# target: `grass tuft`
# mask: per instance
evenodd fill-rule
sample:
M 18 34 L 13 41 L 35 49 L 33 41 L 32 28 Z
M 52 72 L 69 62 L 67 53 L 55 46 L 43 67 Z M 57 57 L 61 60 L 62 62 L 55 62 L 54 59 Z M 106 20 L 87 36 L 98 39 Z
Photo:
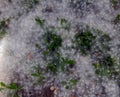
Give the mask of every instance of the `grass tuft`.
M 0 82 L 0 92 L 3 91 L 9 90 L 8 91 L 8 97 L 19 97 L 18 92 L 20 90 L 24 87 L 20 86 L 19 86 L 15 83 L 5 84 L 4 82 Z

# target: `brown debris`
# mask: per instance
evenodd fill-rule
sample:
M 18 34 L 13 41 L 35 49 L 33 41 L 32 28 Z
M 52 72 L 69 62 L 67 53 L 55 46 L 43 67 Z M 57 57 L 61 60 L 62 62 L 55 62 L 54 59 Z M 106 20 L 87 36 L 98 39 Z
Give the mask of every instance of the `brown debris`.
M 78 97 L 76 93 L 72 93 L 72 95 L 71 93 L 69 97 Z
M 32 53 L 31 52 L 27 54 L 27 59 L 30 60 L 33 58 Z
M 55 93 L 56 90 L 54 86 L 49 86 L 51 87 L 47 87 L 43 88 L 42 92 L 41 93 L 40 97 L 54 97 L 54 96 L 56 92 Z
M 55 8 L 55 5 L 54 4 L 50 4 L 46 6 L 42 11 L 43 12 L 53 12 Z

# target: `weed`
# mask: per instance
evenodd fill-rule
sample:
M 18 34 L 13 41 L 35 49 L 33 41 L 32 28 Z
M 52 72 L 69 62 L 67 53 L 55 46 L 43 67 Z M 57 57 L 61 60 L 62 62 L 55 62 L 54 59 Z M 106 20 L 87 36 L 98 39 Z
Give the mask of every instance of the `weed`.
M 40 46 L 37 42 L 35 45 L 36 48 L 40 48 Z
M 67 67 L 73 67 L 75 63 L 75 61 L 71 59 L 65 57 L 61 57 L 61 64 L 62 62 L 61 69 L 62 71 L 66 71 L 67 69 Z
M 115 24 L 120 23 L 120 14 L 119 14 L 115 17 L 114 22 Z
M 64 81 L 61 82 L 61 84 L 65 86 L 66 89 L 69 89 L 76 85 L 78 81 L 77 79 L 70 79 L 68 82 Z
M 58 27 L 50 26 L 49 27 L 45 27 L 45 20 L 43 20 L 38 17 L 35 19 L 37 23 L 41 26 L 42 29 L 43 27 L 44 32 L 45 32 L 43 36 L 44 37 L 43 40 L 44 38 L 44 43 L 43 43 L 45 48 L 43 49 L 45 49 L 43 53 L 44 54 L 44 58 L 46 62 L 46 71 L 49 72 L 53 72 L 51 73 L 56 74 L 59 72 L 57 71 L 62 71 L 64 72 L 68 66 L 73 67 L 74 63 L 75 64 L 74 60 L 72 60 L 68 58 L 62 57 L 62 56 L 59 52 L 59 50 L 62 45 L 62 39 L 60 35 L 56 34 L 56 30 L 57 32 L 59 28 L 59 30 L 62 28 Z M 67 29 L 66 28 L 68 23 L 67 20 L 63 19 L 62 18 L 60 22 L 62 27 L 63 28 Z M 37 48 L 40 45 L 36 45 Z
M 115 9 L 113 10 L 118 10 L 120 7 L 119 8 L 120 4 L 120 1 L 118 0 L 110 0 L 111 6 Z
M 50 71 L 54 74 L 56 74 L 58 72 L 58 68 L 57 64 L 52 64 L 48 63 L 46 68 L 47 72 Z
M 65 72 L 66 71 L 68 67 L 73 67 L 75 63 L 75 61 L 68 58 L 62 57 L 58 52 L 57 54 L 53 54 L 55 55 L 50 57 L 53 57 L 49 60 L 48 61 L 47 67 L 47 71 L 51 71 L 53 74 L 57 74 L 58 70 L 59 71 Z
M 102 42 L 109 41 L 111 40 L 110 36 L 108 34 L 104 34 L 101 36 L 101 40 Z
M 113 59 L 110 55 L 106 55 L 108 56 L 104 56 L 100 61 L 99 59 L 98 63 L 93 64 L 93 65 L 95 69 L 96 74 L 100 75 L 101 76 L 106 76 L 111 77 L 115 72 L 116 74 L 115 67 L 117 65 L 114 58 Z
M 4 30 L 8 27 L 9 20 L 10 19 L 4 19 L 0 21 L 0 38 L 2 38 L 8 33 Z
M 26 0 L 26 5 L 27 3 L 28 8 L 33 8 L 35 5 L 39 3 L 39 0 Z
M 47 33 L 46 32 L 44 36 L 45 38 L 46 49 L 51 52 L 53 52 L 57 50 L 58 50 L 58 49 L 62 44 L 62 40 L 60 36 L 56 34 L 49 31 Z
M 61 69 L 63 70 L 61 71 L 66 71 L 70 69 L 68 68 L 73 68 L 75 64 L 75 61 L 71 59 L 66 57 L 62 57 L 61 60 L 62 60 L 62 64 L 63 64 Z
M 15 83 L 5 84 L 4 82 L 0 82 L 0 91 L 7 90 L 9 90 L 8 96 L 13 97 L 19 97 L 17 93 L 17 92 L 23 88 L 24 87 L 19 86 Z
M 41 69 L 40 66 L 35 66 L 33 67 L 34 71 L 31 75 L 37 79 L 38 80 L 34 83 L 37 85 L 38 84 L 42 84 L 44 82 L 45 78 L 41 73 Z
M 42 28 L 44 28 L 45 22 L 45 20 L 38 17 L 36 17 L 35 20 L 40 26 Z
M 109 42 L 110 44 L 111 39 L 109 35 L 104 33 L 103 31 L 97 29 L 91 28 L 89 28 L 89 26 L 84 27 L 86 28 L 81 28 L 81 30 L 77 30 L 79 31 L 74 35 L 73 42 L 73 48 L 77 50 L 75 51 L 80 51 L 81 54 L 84 55 L 92 54 L 99 50 L 103 52 L 105 51 L 109 51 L 110 49 Z
M 3 29 L 7 27 L 10 20 L 8 19 L 4 19 L 0 21 L 0 29 Z
M 75 61 L 68 58 L 66 58 L 62 57 L 62 59 L 63 63 L 67 64 L 71 65 L 70 66 L 75 64 Z
M 0 31 L 0 38 L 2 38 L 8 33 L 4 31 Z
M 116 0 L 111 0 L 111 3 L 114 5 L 118 4 L 118 1 Z
M 70 25 L 70 24 L 66 19 L 62 18 L 61 20 L 60 18 L 60 23 L 62 28 L 68 31 L 70 31 L 71 26 Z
M 87 31 L 82 30 L 81 31 L 75 34 L 73 42 L 75 43 L 75 47 L 79 52 L 80 50 L 81 54 L 85 55 L 89 54 L 87 53 L 91 51 L 91 49 L 92 45 L 95 39 L 95 37 L 91 32 L 90 30 L 85 30 Z
M 108 50 L 109 52 L 110 48 L 109 45 L 108 45 L 111 40 L 110 36 L 108 34 L 104 34 L 102 35 L 101 36 L 99 41 L 100 43 L 100 47 L 101 45 L 102 50 Z

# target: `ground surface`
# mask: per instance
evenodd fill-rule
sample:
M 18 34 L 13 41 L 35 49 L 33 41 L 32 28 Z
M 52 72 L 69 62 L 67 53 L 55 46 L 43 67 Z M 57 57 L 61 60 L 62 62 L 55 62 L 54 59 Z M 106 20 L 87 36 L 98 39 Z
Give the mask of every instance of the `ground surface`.
M 23 90 L 18 93 L 20 97 L 42 97 L 40 93 L 45 87 L 52 86 L 56 87 L 57 91 L 57 96 L 60 97 L 120 97 L 120 82 L 118 81 L 120 77 L 117 78 L 117 81 L 113 79 L 109 79 L 109 78 L 105 76 L 100 79 L 95 73 L 95 69 L 92 65 L 92 62 L 95 61 L 95 56 L 91 53 L 86 56 L 83 55 L 73 49 L 66 49 L 66 46 L 70 47 L 72 43 L 71 41 L 76 33 L 76 29 L 78 29 L 85 25 L 87 25 L 91 28 L 99 29 L 110 36 L 112 40 L 108 45 L 111 47 L 109 53 L 116 58 L 117 64 L 120 65 L 120 23 L 114 23 L 115 18 L 120 12 L 120 4 L 119 0 L 117 0 L 118 4 L 113 6 L 110 0 L 91 0 L 89 3 L 88 0 L 81 1 L 83 0 L 39 0 L 38 4 L 30 3 L 33 0 L 0 0 L 0 20 L 6 19 L 10 19 L 5 29 L 7 33 L 4 37 L 0 38 L 0 82 L 8 83 L 13 82 L 23 86 Z M 36 23 L 35 18 L 40 17 L 41 19 L 45 19 L 45 26 L 60 26 L 59 19 L 65 19 L 71 24 L 71 30 L 67 31 L 63 29 L 56 33 L 61 36 L 63 41 L 59 51 L 64 57 L 68 57 L 75 61 L 75 65 L 70 71 L 66 73 L 58 71 L 58 75 L 55 75 L 50 72 L 44 72 L 46 61 L 44 60 L 42 52 L 44 48 L 43 42 L 42 37 L 43 39 L 44 30 Z M 36 78 L 30 75 L 35 70 L 31 70 L 33 66 L 41 66 L 42 70 L 41 71 L 45 78 L 44 83 L 42 84 L 34 85 Z M 66 86 L 61 83 L 63 81 L 68 81 L 71 79 L 77 79 L 78 83 L 70 87 L 70 89 L 65 89 Z M 0 94 L 0 97 L 6 97 L 6 91 L 2 91 Z M 40 45 L 40 47 L 35 47 L 36 43 Z M 120 67 L 119 69 L 119 65 L 117 68 L 119 73 Z M 106 54 L 107 51 L 103 53 Z M 47 97 L 52 97 L 51 95 Z

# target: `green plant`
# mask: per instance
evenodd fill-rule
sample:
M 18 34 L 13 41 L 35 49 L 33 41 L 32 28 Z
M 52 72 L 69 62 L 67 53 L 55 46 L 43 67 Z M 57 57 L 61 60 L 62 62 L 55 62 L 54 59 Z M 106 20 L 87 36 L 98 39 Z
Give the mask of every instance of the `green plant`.
M 47 69 L 47 71 L 51 71 L 52 73 L 57 74 L 58 70 L 59 71 L 65 72 L 66 71 L 68 67 L 73 67 L 73 66 L 75 63 L 75 61 L 68 58 L 62 57 L 58 52 L 56 55 L 55 53 L 53 57 L 52 55 L 50 60 L 48 60 Z
M 3 29 L 7 27 L 10 20 L 11 19 L 4 19 L 0 21 L 0 29 Z
M 63 57 L 61 58 L 64 65 L 65 63 L 67 67 L 68 65 L 71 69 L 75 64 L 75 61 L 71 59 Z M 63 70 L 65 70 L 64 68 Z
M 7 90 L 9 90 L 8 96 L 11 97 L 20 97 L 18 95 L 18 91 L 22 89 L 24 87 L 19 86 L 15 83 L 5 84 L 4 82 L 0 82 L 0 91 Z
M 61 56 L 59 52 L 55 52 L 52 56 L 52 54 L 49 55 L 51 56 L 48 56 L 46 69 L 48 73 L 48 71 L 49 71 L 53 73 L 53 74 L 57 74 L 57 72 L 58 72 L 61 65 L 62 65 L 61 62 L 60 58 Z M 50 57 L 50 60 L 49 58 Z
M 28 8 L 32 8 L 37 4 L 38 4 L 40 0 L 26 0 L 26 3 Z
M 4 31 L 0 31 L 0 38 L 2 38 L 8 33 Z
M 42 84 L 44 82 L 45 78 L 43 75 L 42 75 L 40 66 L 35 66 L 33 67 L 34 71 L 31 75 L 37 79 L 38 80 L 34 83 L 37 84 Z
M 4 19 L 0 21 L 0 38 L 2 38 L 7 34 L 5 30 L 5 29 L 8 25 L 9 19 Z
M 98 61 L 98 63 L 93 64 L 93 65 L 95 69 L 95 73 L 101 76 L 105 76 L 112 77 L 112 74 L 113 76 L 116 72 L 115 67 L 117 65 L 114 58 L 109 55 L 108 55 L 106 56 L 105 56 L 101 59 Z
M 114 22 L 116 24 L 120 22 L 120 14 L 119 14 L 115 17 Z
M 84 27 L 86 28 L 81 28 L 81 31 L 79 28 L 78 33 L 75 34 L 73 40 L 73 48 L 77 50 L 75 51 L 81 51 L 79 52 L 83 55 L 87 55 L 89 54 L 93 56 L 93 54 L 95 54 L 97 50 L 97 53 L 100 53 L 100 55 L 104 55 L 102 53 L 110 51 L 110 46 L 109 46 L 111 39 L 111 37 L 109 35 L 102 31 L 97 29 L 91 28 L 89 28 L 89 26 Z M 103 52 L 98 52 L 98 50 L 101 51 Z
M 65 86 L 66 89 L 69 89 L 76 85 L 78 81 L 77 79 L 70 79 L 68 82 L 64 81 L 61 82 L 61 84 Z
M 68 66 L 73 67 L 73 66 L 75 63 L 74 61 L 68 58 L 62 57 L 62 55 L 58 52 L 60 52 L 59 50 L 62 45 L 62 39 L 60 35 L 56 34 L 56 32 L 65 27 L 65 29 L 68 25 L 67 26 L 68 22 L 64 19 L 61 19 L 61 23 L 60 21 L 62 28 L 58 27 L 52 26 L 45 27 L 45 20 L 41 19 L 38 16 L 35 20 L 43 29 L 45 33 L 43 34 L 44 44 L 43 42 L 44 46 L 44 51 L 43 51 L 45 62 L 46 60 L 46 71 L 49 72 L 49 71 L 53 73 L 53 74 L 57 74 L 59 70 L 60 71 L 65 71 Z M 36 43 L 36 47 L 39 47 L 38 43 L 37 45 Z
M 42 28 L 44 28 L 45 22 L 45 20 L 38 17 L 36 17 L 35 20 L 40 26 Z
M 100 38 L 99 42 L 102 49 L 103 50 L 108 50 L 109 52 L 110 48 L 109 45 L 108 45 L 111 40 L 110 36 L 107 34 L 102 34 L 100 37 Z
M 101 36 L 101 40 L 102 42 L 109 41 L 111 40 L 110 36 L 108 34 L 104 34 Z
M 118 4 L 118 0 L 111 0 L 111 3 L 114 5 Z
M 47 31 L 47 34 L 46 32 L 44 36 L 46 47 L 46 48 L 49 52 L 53 52 L 57 50 L 58 50 L 58 49 L 62 44 L 62 40 L 60 36 L 50 31 Z
M 81 31 L 75 34 L 73 42 L 75 43 L 75 47 L 79 52 L 80 50 L 81 54 L 85 55 L 88 54 L 89 51 L 90 53 L 92 45 L 95 39 L 95 37 L 91 32 L 90 30 L 81 30 Z
M 60 21 L 61 27 L 68 31 L 69 31 L 71 27 L 69 22 L 65 19 L 63 18 L 61 18 Z
M 37 42 L 35 45 L 36 48 L 40 48 L 41 47 Z

